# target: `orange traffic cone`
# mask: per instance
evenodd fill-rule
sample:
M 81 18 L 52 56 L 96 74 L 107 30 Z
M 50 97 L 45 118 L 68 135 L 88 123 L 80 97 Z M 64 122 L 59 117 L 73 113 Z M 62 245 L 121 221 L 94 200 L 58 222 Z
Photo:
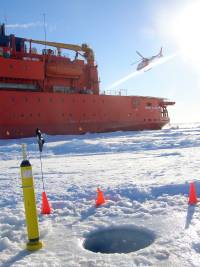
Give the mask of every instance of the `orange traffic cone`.
M 96 203 L 96 207 L 97 207 L 105 203 L 105 200 L 103 192 L 99 189 L 101 188 L 97 188 L 97 194 Z
M 41 213 L 44 214 L 50 214 L 51 212 L 51 207 L 50 206 L 45 192 L 42 192 L 42 204 Z
M 190 183 L 189 196 L 189 202 L 187 202 L 191 205 L 195 205 L 197 202 L 197 198 L 195 186 L 194 182 L 192 182 Z

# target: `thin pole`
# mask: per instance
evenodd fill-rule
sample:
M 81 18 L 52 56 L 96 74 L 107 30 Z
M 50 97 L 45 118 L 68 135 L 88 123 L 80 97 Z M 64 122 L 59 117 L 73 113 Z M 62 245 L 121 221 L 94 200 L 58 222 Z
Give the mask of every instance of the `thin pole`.
M 45 13 L 43 13 L 44 23 L 44 28 L 45 42 L 45 50 L 46 48 L 46 17 Z
M 8 23 L 7 16 L 8 15 L 4 14 L 5 26 L 7 26 Z M 6 27 L 5 28 L 5 35 L 6 33 Z
M 43 175 L 43 171 L 42 164 L 41 151 L 40 153 L 40 164 L 42 176 L 43 192 L 44 190 L 45 192 L 44 180 Z

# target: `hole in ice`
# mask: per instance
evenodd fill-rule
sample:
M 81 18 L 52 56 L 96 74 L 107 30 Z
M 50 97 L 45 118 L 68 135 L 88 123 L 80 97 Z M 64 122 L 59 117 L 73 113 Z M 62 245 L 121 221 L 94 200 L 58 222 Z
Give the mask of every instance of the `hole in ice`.
M 128 253 L 133 252 L 146 247 L 150 245 L 154 242 L 155 238 L 155 234 L 151 231 L 147 229 L 141 228 L 134 226 L 114 226 L 116 227 L 111 227 L 95 231 L 88 234 L 83 244 L 84 248 L 93 252 L 98 253 L 98 252 L 103 253 Z

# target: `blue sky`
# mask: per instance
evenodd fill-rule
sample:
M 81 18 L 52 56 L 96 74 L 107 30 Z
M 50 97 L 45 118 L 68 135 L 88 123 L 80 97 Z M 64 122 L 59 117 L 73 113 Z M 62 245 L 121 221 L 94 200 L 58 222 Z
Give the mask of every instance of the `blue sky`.
M 102 91 L 120 79 L 135 71 L 136 65 L 131 65 L 132 62 L 139 59 L 135 51 L 138 50 L 146 57 L 156 54 L 162 45 L 164 56 L 176 55 L 172 59 L 128 80 L 113 89 L 126 89 L 128 94 L 166 97 L 176 101 L 176 105 L 170 108 L 171 122 L 194 121 L 200 121 L 200 107 L 199 103 L 200 95 L 200 65 L 198 66 L 200 55 L 194 63 L 193 60 L 199 52 L 196 45 L 200 43 L 200 37 L 195 37 L 195 34 L 191 35 L 191 29 L 195 28 L 192 23 L 200 25 L 200 21 L 191 21 L 193 14 L 200 6 L 196 5 L 188 15 L 186 10 L 190 10 L 190 6 L 194 6 L 199 1 L 195 0 L 140 0 L 86 0 L 28 1 L 20 0 L 18 1 L 1 1 L 0 21 L 6 22 L 8 26 L 7 31 L 8 34 L 13 33 L 19 36 L 35 39 L 44 39 L 43 17 L 43 13 L 46 13 L 47 33 L 47 40 L 77 44 L 87 43 L 94 49 L 99 69 L 99 74 L 101 82 L 100 86 Z M 189 21 L 187 26 L 179 16 L 183 13 L 184 21 Z M 187 49 L 181 46 L 187 43 Z

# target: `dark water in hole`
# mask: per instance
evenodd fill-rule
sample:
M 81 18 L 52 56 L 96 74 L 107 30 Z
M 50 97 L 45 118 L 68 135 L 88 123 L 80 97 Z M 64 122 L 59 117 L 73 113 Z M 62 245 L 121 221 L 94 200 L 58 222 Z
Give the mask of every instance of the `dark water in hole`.
M 87 237 L 83 245 L 85 249 L 89 250 L 93 252 L 108 253 L 129 253 L 146 247 L 153 243 L 155 239 L 154 233 L 148 230 L 142 228 L 132 227 L 115 227 L 111 228 L 103 229 L 90 233 Z

